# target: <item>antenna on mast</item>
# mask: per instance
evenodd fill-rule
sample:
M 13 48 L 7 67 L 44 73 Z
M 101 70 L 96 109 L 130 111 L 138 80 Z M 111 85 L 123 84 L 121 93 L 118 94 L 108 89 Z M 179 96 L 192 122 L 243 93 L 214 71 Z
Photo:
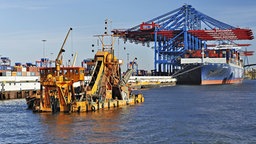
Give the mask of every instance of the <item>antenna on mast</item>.
M 114 44 L 115 40 L 113 35 L 111 34 L 109 34 L 109 25 L 110 27 L 112 22 L 110 20 L 106 19 L 104 23 L 105 25 L 104 30 L 104 34 L 100 35 L 94 35 L 98 37 L 100 42 L 101 42 L 102 46 L 102 51 L 108 51 L 112 54 L 114 55 Z

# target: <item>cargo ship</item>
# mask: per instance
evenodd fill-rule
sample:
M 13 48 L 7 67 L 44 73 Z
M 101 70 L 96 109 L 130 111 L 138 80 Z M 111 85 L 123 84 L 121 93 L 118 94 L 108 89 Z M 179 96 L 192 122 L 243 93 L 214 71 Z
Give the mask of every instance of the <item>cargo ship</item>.
M 223 44 L 211 48 L 199 50 L 191 50 L 187 51 L 184 57 L 180 59 L 180 63 L 182 68 L 172 76 L 177 78 L 177 84 L 186 84 L 199 85 L 222 84 L 227 84 L 240 83 L 243 81 L 244 73 L 243 62 L 240 58 L 239 48 L 232 45 L 227 44 Z

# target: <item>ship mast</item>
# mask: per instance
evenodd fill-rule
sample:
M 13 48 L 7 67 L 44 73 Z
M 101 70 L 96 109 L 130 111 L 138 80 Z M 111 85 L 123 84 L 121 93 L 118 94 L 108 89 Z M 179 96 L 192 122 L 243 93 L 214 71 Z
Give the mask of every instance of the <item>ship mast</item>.
M 109 27 L 110 26 L 111 26 L 111 21 L 107 19 L 105 21 L 105 30 L 104 34 L 100 35 L 95 35 L 95 37 L 98 37 L 101 43 L 102 47 L 102 51 L 106 51 L 110 52 L 114 57 L 114 47 L 115 39 L 113 35 L 108 33 L 110 32 L 108 31 Z M 110 25 L 109 24 L 110 22 Z

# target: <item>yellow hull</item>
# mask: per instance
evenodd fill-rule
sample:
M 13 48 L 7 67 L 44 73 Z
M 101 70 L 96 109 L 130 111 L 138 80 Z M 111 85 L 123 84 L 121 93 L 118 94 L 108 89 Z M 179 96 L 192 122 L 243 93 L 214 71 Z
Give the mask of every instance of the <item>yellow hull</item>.
M 107 102 L 91 102 L 85 101 L 75 102 L 69 105 L 71 106 L 67 107 L 60 107 L 59 111 L 62 112 L 87 112 L 94 111 L 102 109 L 102 110 L 106 110 L 110 108 L 121 107 L 129 105 L 133 105 L 144 102 L 144 96 L 141 94 L 137 94 L 139 95 L 133 95 L 130 99 L 126 100 L 111 100 Z M 42 107 L 41 103 L 40 106 L 35 106 L 33 111 L 36 112 L 53 112 L 51 107 Z
M 94 111 L 102 109 L 107 109 L 111 108 L 120 107 L 128 105 L 132 105 L 144 102 L 144 97 L 142 95 L 138 95 L 138 97 L 135 97 L 128 100 L 114 100 L 106 102 L 91 103 L 91 104 L 85 101 L 86 102 L 76 102 L 75 106 L 74 104 L 71 111 L 74 112 L 85 112 Z

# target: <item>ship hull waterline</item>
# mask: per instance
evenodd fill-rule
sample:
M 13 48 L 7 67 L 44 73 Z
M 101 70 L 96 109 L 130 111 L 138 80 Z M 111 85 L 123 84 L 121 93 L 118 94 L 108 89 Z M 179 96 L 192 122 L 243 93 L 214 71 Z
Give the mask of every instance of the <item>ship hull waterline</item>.
M 182 84 L 201 85 L 208 85 L 229 84 L 242 83 L 244 74 L 244 70 L 243 67 L 237 66 L 238 65 L 219 63 L 208 63 L 204 64 L 200 63 L 196 64 L 195 63 L 193 64 L 187 64 L 183 70 L 179 73 L 184 73 L 178 76 L 177 77 L 177 84 Z

